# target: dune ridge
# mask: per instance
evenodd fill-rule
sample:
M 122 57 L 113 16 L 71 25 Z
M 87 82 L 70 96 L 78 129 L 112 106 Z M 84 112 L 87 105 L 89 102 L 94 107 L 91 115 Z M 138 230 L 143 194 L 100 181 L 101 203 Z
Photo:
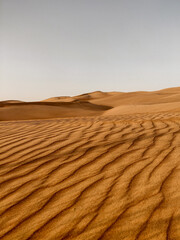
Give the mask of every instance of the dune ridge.
M 107 92 L 97 91 L 89 93 L 82 94 L 77 96 L 69 97 L 69 96 L 49 98 L 38 102 L 23 102 L 15 100 L 11 100 L 5 101 L 0 102 L 0 121 L 19 120 L 42 119 L 58 118 L 73 117 L 86 117 L 90 116 L 113 115 L 125 114 L 134 113 L 142 113 L 149 112 L 153 113 L 158 112 L 166 112 L 170 111 L 179 112 L 180 110 L 180 87 L 175 88 L 164 89 L 159 91 L 149 92 L 142 91 L 136 92 Z

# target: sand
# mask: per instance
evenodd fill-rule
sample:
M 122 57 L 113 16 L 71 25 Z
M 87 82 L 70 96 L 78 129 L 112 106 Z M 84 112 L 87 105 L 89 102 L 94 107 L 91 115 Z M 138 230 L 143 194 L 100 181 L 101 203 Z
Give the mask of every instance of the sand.
M 0 117 L 4 121 L 0 121 L 0 240 L 62 240 L 66 239 L 73 240 L 168 240 L 180 240 L 180 119 L 180 105 L 179 101 L 180 89 L 176 88 L 149 93 L 140 92 L 134 93 L 105 93 L 97 92 L 68 98 L 66 103 L 63 98 L 58 101 L 47 100 L 43 103 L 1 102 Z M 33 112 L 34 106 L 38 109 L 44 108 L 44 114 L 42 118 L 49 117 L 49 119 L 33 119 L 41 116 L 42 111 L 37 114 Z M 61 118 L 52 118 L 53 111 L 58 113 Z M 52 110 L 46 115 L 46 107 L 59 109 Z M 130 99 L 134 98 L 133 105 Z M 107 99 L 113 99 L 112 103 Z M 22 120 L 26 116 L 26 120 Z

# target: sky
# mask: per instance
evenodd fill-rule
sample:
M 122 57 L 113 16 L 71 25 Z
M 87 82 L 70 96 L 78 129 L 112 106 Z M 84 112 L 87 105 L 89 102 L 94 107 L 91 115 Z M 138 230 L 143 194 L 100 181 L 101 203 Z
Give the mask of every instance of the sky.
M 174 0 L 53 0 L 0 0 L 0 100 L 15 99 L 27 101 L 35 101 L 57 96 L 70 96 L 98 90 L 105 91 L 150 91 L 164 88 L 180 86 L 180 0 Z

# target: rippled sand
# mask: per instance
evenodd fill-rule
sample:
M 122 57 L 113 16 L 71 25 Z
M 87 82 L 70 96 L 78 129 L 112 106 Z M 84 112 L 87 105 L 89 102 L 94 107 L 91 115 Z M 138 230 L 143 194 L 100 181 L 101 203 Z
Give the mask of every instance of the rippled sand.
M 0 122 L 0 240 L 25 240 L 30 239 L 35 240 L 96 240 L 100 239 L 107 240 L 180 240 L 180 113 L 167 112 L 165 113 L 152 113 L 91 117 L 76 117 L 60 119 L 17 121 L 8 121 Z

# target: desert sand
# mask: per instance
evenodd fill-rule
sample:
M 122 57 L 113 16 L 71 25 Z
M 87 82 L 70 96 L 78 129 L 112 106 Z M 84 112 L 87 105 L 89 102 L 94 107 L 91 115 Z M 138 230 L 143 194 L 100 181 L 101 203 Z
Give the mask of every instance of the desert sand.
M 0 102 L 0 239 L 5 240 L 101 240 L 180 240 L 180 88 L 172 88 L 153 92 L 138 92 L 130 93 L 112 92 L 106 93 L 98 91 L 73 97 L 58 97 L 30 103 L 14 101 L 8 101 Z

